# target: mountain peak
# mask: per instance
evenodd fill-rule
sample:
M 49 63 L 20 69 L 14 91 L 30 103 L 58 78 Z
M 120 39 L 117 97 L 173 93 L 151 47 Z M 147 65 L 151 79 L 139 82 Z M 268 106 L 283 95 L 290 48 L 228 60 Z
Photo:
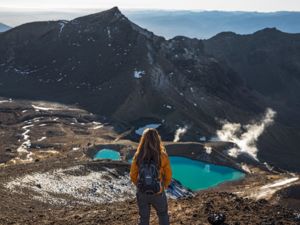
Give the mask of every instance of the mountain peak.
M 123 15 L 117 6 L 113 7 L 113 8 L 100 12 L 100 14 L 105 14 L 110 15 L 114 17 L 118 17 L 123 16 Z
M 221 39 L 221 40 L 225 39 L 229 40 L 234 38 L 238 36 L 238 35 L 240 35 L 233 32 L 228 31 L 224 32 L 221 32 L 210 38 L 212 40 L 217 40 Z
M 269 32 L 282 32 L 280 30 L 275 27 L 267 27 L 265 28 L 260 31 Z
M 96 13 L 81 17 L 75 19 L 76 21 L 81 20 L 79 21 L 94 22 L 98 20 L 109 20 L 118 19 L 122 17 L 126 18 L 125 17 L 121 12 L 118 7 L 116 7 L 116 6 L 112 8 L 101 12 Z
M 265 28 L 261 30 L 257 31 L 254 33 L 252 34 L 255 35 L 256 37 L 269 38 L 270 40 L 274 40 L 274 38 L 280 38 L 286 36 L 286 33 L 283 32 L 274 27 L 272 28 Z
M 116 6 L 106 11 L 110 11 L 116 13 L 120 13 L 121 15 L 121 12 L 117 6 Z
M 279 30 L 275 27 L 269 27 L 262 29 L 255 32 L 254 34 L 264 33 L 265 34 L 270 34 L 279 33 L 283 33 L 283 32 Z

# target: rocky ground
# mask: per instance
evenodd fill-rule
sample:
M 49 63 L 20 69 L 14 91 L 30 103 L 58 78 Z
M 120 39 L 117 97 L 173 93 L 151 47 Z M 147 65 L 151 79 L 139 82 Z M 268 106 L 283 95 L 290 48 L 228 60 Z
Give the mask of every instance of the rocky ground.
M 129 179 L 124 179 L 129 170 L 128 164 L 120 162 L 111 162 L 99 161 L 95 162 L 77 161 L 62 159 L 35 163 L 15 165 L 3 168 L 0 178 L 1 186 L 0 224 L 136 224 L 138 214 L 134 194 L 134 189 L 130 189 Z M 251 182 L 264 182 L 260 175 L 250 177 L 241 182 L 234 182 L 230 184 L 225 184 L 217 188 L 195 194 L 195 196 L 175 200 L 169 197 L 169 210 L 172 224 L 208 224 L 207 218 L 214 213 L 223 213 L 226 217 L 227 224 L 299 224 L 299 211 L 286 208 L 272 201 L 247 197 L 241 197 L 234 192 L 249 187 Z M 63 171 L 56 180 L 56 184 L 44 182 L 38 183 L 42 180 L 52 180 L 50 171 L 59 171 Z M 98 187 L 91 185 L 89 189 L 84 189 L 83 183 L 89 183 L 91 178 L 94 183 L 98 183 Z M 76 179 L 70 179 L 63 186 L 65 178 L 63 174 Z M 157 219 L 153 211 L 152 224 L 157 224 Z M 37 176 L 30 180 L 28 175 L 46 175 L 42 177 Z M 52 192 L 57 188 L 52 186 L 59 186 L 61 193 Z M 100 175 L 95 177 L 86 178 L 87 174 Z M 102 171 L 110 171 L 103 175 Z M 88 171 L 98 171 L 92 174 Z M 81 186 L 76 190 L 75 185 Z M 105 180 L 108 182 L 106 187 Z M 79 191 L 81 187 L 83 192 Z M 113 188 L 109 187 L 110 183 Z
M 189 199 L 179 200 L 169 200 L 169 211 L 171 220 L 171 224 L 209 224 L 207 220 L 208 216 L 216 212 L 223 212 L 226 216 L 226 224 L 281 224 L 285 225 L 292 224 L 299 224 L 299 214 L 294 213 L 279 206 L 272 206 L 266 201 L 261 200 L 256 202 L 252 200 L 241 198 L 229 193 L 221 192 L 201 192 L 196 197 Z M 75 206 L 59 209 L 44 210 L 34 207 L 26 208 L 22 215 L 2 214 L 0 220 L 2 224 L 137 224 L 138 213 L 135 200 L 130 201 L 113 203 L 103 205 L 81 206 Z M 152 210 L 151 224 L 158 224 L 157 219 L 154 212 Z
M 134 194 L 135 190 L 128 178 L 129 164 L 124 161 L 116 162 L 101 160 L 96 162 L 91 159 L 95 151 L 101 147 L 112 147 L 120 152 L 123 159 L 130 157 L 135 150 L 137 143 L 125 138 L 129 132 L 120 133 L 109 122 L 75 106 L 67 106 L 46 102 L 19 101 L 7 99 L 0 99 L 0 157 L 1 161 L 0 174 L 0 224 L 132 224 L 136 223 L 138 215 Z M 214 213 L 223 213 L 226 217 L 226 224 L 299 224 L 300 219 L 299 202 L 299 175 L 290 173 L 255 162 L 247 158 L 234 159 L 226 156 L 224 151 L 231 143 L 179 142 L 164 142 L 169 155 L 179 155 L 233 167 L 245 171 L 246 175 L 245 179 L 238 181 L 225 183 L 215 188 L 190 195 L 185 195 L 180 199 L 174 199 L 169 192 L 169 211 L 172 224 L 208 224 L 208 217 Z M 151 224 L 157 224 L 157 219 L 153 212 Z

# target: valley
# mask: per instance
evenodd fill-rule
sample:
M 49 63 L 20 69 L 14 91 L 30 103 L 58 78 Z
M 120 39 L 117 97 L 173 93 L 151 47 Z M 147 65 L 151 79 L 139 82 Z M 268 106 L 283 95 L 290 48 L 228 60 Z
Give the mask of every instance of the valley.
M 135 188 L 129 178 L 130 160 L 135 152 L 142 132 L 147 127 L 154 127 L 159 131 L 168 154 L 174 163 L 189 165 L 188 170 L 208 172 L 200 179 L 210 179 L 214 171 L 220 171 L 212 179 L 230 172 L 225 182 L 215 182 L 202 188 L 187 185 L 181 175 L 176 177 L 167 191 L 172 224 L 208 224 L 208 216 L 214 213 L 225 213 L 227 224 L 298 224 L 300 220 L 299 127 L 300 68 L 299 64 L 300 34 L 288 34 L 275 29 L 266 29 L 247 35 L 239 35 L 229 32 L 221 33 L 207 40 L 201 40 L 180 36 L 167 40 L 133 23 L 115 7 L 109 10 L 77 18 L 70 21 L 49 21 L 24 24 L 0 34 L 0 198 L 0 224 L 133 224 L 137 219 Z M 94 157 L 102 149 L 113 149 L 116 154 L 114 160 Z M 150 224 L 157 224 L 155 215 Z
M 84 110 L 74 106 L 48 102 L 8 99 L 2 99 L 0 104 L 1 138 L 1 186 L 0 197 L 5 204 L 0 205 L 1 212 L 0 220 L 1 224 L 21 223 L 26 224 L 73 224 L 92 224 L 96 221 L 106 224 L 124 224 L 128 221 L 136 222 L 137 216 L 135 199 L 135 188 L 130 182 L 128 174 L 130 165 L 125 159 L 133 156 L 138 143 L 124 137 L 129 134 L 115 131 L 108 120 L 104 120 Z M 174 224 L 191 224 L 206 223 L 208 214 L 216 211 L 226 213 L 229 221 L 242 223 L 248 220 L 251 213 L 257 214 L 252 221 L 267 221 L 272 220 L 281 221 L 285 224 L 296 224 L 297 210 L 287 209 L 276 205 L 283 200 L 288 208 L 294 205 L 285 200 L 283 193 L 277 196 L 278 191 L 283 192 L 286 188 L 297 187 L 300 183 L 299 174 L 294 174 L 278 169 L 269 170 L 265 165 L 247 157 L 236 159 L 226 156 L 226 149 L 232 147 L 232 143 L 217 141 L 219 142 L 164 142 L 169 155 L 180 156 L 226 166 L 242 171 L 246 174 L 244 179 L 228 182 L 200 192 L 192 192 L 174 181 L 171 189 L 167 192 L 169 197 L 171 217 Z M 109 148 L 117 150 L 123 160 L 119 161 L 114 161 L 103 159 L 93 160 L 93 156 L 100 148 Z M 178 213 L 182 209 L 187 210 L 185 216 Z M 277 208 L 276 216 L 273 209 L 274 204 Z M 151 223 L 155 224 L 155 217 Z M 136 133 L 134 128 L 131 133 Z

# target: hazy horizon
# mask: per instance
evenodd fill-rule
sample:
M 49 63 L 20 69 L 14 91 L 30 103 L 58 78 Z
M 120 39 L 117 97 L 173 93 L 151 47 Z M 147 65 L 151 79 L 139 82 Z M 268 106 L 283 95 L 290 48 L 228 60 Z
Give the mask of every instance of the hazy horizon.
M 171 9 L 165 8 L 133 8 L 121 7 L 117 5 L 112 5 L 109 7 L 79 7 L 67 8 L 55 7 L 49 8 L 27 7 L 4 7 L 0 5 L 0 11 L 20 11 L 24 12 L 29 11 L 43 12 L 48 11 L 61 11 L 65 12 L 80 11 L 101 10 L 108 10 L 112 8 L 117 7 L 122 11 L 122 10 L 131 11 L 185 11 L 194 12 L 211 11 L 240 12 L 267 13 L 288 12 L 300 12 L 300 9 L 295 10 L 295 9 L 292 10 L 280 9 L 272 11 L 269 10 L 265 11 L 258 10 L 226 9 L 207 9 L 203 8 L 189 9 L 175 9 L 169 8 Z
M 108 8 L 73 8 L 69 9 L 65 8 L 51 8 L 45 9 L 39 8 L 14 8 L 0 7 L 0 22 L 11 27 L 18 26 L 25 23 L 37 21 L 60 20 L 71 20 L 77 17 L 99 12 L 110 9 Z M 287 11 L 283 10 L 271 12 L 255 11 L 228 10 L 214 10 L 200 9 L 190 10 L 186 9 L 182 10 L 176 9 L 156 9 L 146 8 L 142 9 L 132 8 L 122 8 L 118 7 L 126 16 L 132 14 L 146 12 L 157 12 L 190 13 L 213 12 L 236 13 L 254 13 L 261 14 L 270 15 L 278 13 L 300 13 L 300 11 Z
M 293 10 L 300 11 L 300 2 L 297 0 L 264 0 L 263 3 L 259 0 L 220 0 L 212 0 L 208 1 L 204 0 L 187 0 L 183 1 L 179 0 L 166 1 L 154 0 L 145 0 L 141 1 L 137 0 L 116 0 L 112 1 L 106 0 L 45 0 L 42 1 L 38 0 L 27 0 L 25 4 L 23 0 L 1 0 L 0 7 L 21 8 L 36 8 L 40 9 L 44 8 L 71 8 L 95 8 L 109 8 L 113 6 L 118 6 L 123 9 L 167 9 L 176 10 L 180 9 L 193 10 L 215 10 L 244 11 L 264 11 L 268 12 L 273 11 L 295 11 Z

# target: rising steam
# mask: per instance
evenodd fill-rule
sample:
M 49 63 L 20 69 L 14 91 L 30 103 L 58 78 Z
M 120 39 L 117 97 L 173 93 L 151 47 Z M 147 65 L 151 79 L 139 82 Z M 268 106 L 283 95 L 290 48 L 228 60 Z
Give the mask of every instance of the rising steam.
M 182 136 L 184 134 L 185 134 L 188 128 L 187 126 L 183 126 L 185 127 L 181 127 L 176 130 L 173 142 L 178 142 Z
M 237 157 L 240 153 L 246 153 L 257 161 L 257 154 L 258 150 L 256 146 L 256 143 L 260 135 L 264 132 L 265 128 L 273 123 L 276 112 L 271 109 L 272 108 L 267 108 L 264 117 L 260 121 L 245 125 L 241 125 L 240 123 L 224 123 L 222 129 L 217 131 L 217 135 L 221 141 L 229 141 L 234 143 L 238 146 L 228 150 L 228 154 L 233 157 Z

